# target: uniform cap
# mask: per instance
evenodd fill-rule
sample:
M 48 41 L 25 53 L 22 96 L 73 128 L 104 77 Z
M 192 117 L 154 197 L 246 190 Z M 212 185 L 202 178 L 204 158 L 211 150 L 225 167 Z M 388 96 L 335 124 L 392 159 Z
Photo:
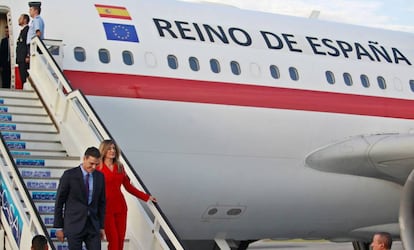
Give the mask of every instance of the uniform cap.
M 29 7 L 39 7 L 40 9 L 41 5 L 41 2 L 33 1 L 28 3 Z

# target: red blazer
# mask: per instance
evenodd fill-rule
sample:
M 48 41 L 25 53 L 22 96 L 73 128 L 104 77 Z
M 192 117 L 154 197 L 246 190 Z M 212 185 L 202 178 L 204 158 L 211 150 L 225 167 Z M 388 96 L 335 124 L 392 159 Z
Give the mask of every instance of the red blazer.
M 121 191 L 121 185 L 123 185 L 127 191 L 141 200 L 148 201 L 150 195 L 143 192 L 134 187 L 130 182 L 130 180 L 124 171 L 118 172 L 118 165 L 114 165 L 113 172 L 104 164 L 96 170 L 103 173 L 105 179 L 106 197 L 106 213 L 125 212 L 127 211 L 127 207 L 126 202 L 124 196 Z

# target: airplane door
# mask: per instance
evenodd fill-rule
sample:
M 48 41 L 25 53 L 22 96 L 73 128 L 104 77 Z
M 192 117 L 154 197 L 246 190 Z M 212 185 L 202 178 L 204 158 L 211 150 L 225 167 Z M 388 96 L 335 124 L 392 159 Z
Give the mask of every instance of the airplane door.
M 7 55 L 1 54 L 0 55 L 2 57 L 8 57 L 9 55 L 10 61 L 9 59 L 10 67 L 10 78 L 11 88 L 14 88 L 15 84 L 15 78 L 14 65 L 15 58 L 14 56 L 15 52 L 15 48 L 13 36 L 13 31 L 12 20 L 10 12 L 8 8 L 1 7 L 0 10 L 0 39 L 3 39 L 5 36 L 5 27 L 8 27 L 9 35 L 9 50 Z M 3 79 L 3 74 L 7 73 L 2 71 L 0 73 L 2 77 L 0 78 Z M 1 84 L 0 86 L 3 86 L 3 82 L 1 79 Z
M 18 70 L 15 64 L 16 59 L 15 56 L 16 48 L 16 44 L 14 40 L 13 27 L 13 21 L 11 17 L 10 11 L 8 11 L 7 14 L 7 22 L 9 33 L 9 45 L 10 59 L 11 79 L 11 83 L 10 85 L 11 89 L 15 89 L 16 87 L 16 71 Z

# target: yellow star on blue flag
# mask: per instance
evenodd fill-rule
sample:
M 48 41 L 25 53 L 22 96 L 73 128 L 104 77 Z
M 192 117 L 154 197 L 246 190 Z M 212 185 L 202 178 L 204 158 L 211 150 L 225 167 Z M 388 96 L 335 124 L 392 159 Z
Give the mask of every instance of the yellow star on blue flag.
M 106 22 L 103 23 L 107 39 L 108 40 L 126 41 L 129 42 L 139 42 L 138 36 L 135 27 L 136 26 L 124 24 L 110 23 L 105 23 Z

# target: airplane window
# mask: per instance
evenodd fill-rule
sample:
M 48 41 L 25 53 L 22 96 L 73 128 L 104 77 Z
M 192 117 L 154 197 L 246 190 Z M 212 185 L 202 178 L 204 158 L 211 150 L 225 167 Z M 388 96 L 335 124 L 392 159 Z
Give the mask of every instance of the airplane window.
M 190 68 L 194 71 L 199 71 L 200 69 L 199 62 L 197 58 L 195 57 L 191 57 L 189 58 L 189 62 Z
M 385 79 L 381 76 L 378 76 L 377 79 L 378 84 L 381 89 L 386 89 L 386 83 Z
M 290 67 L 289 70 L 290 78 L 295 81 L 299 80 L 299 75 L 297 69 L 294 67 Z
M 172 55 L 168 55 L 167 60 L 168 60 L 168 64 L 171 69 L 177 69 L 178 67 L 178 61 L 176 56 Z
M 133 65 L 134 63 L 133 59 L 133 55 L 132 52 L 128 51 L 124 51 L 122 52 L 123 62 L 127 65 Z
M 110 61 L 110 55 L 108 50 L 106 49 L 99 49 L 99 58 L 102 63 L 109 63 Z
M 60 46 L 54 45 L 52 45 L 48 47 L 48 49 L 49 53 L 53 55 L 54 56 L 59 56 L 60 52 Z
M 362 85 L 366 88 L 370 87 L 370 85 L 368 77 L 366 75 L 362 74 L 360 77 Z
M 220 65 L 218 61 L 219 60 L 213 59 L 210 60 L 210 64 L 211 70 L 215 73 L 219 73 L 220 71 Z
M 410 80 L 409 82 L 411 90 L 414 92 L 414 80 Z
M 231 61 L 230 64 L 232 73 L 235 75 L 240 75 L 241 73 L 241 71 L 239 63 L 235 61 Z
M 335 83 L 335 78 L 333 72 L 329 71 L 327 71 L 325 72 L 326 76 L 326 80 L 327 78 L 328 83 L 333 84 Z
M 350 74 L 348 73 L 344 73 L 343 75 L 344 81 L 347 86 L 352 86 L 353 84 L 352 78 Z
M 277 66 L 273 65 L 270 65 L 270 69 L 269 67 L 271 75 L 274 79 L 279 79 L 280 77 L 280 72 Z
M 80 62 L 84 62 L 86 59 L 86 54 L 84 48 L 80 47 L 75 47 L 74 50 L 74 56 L 76 60 Z

